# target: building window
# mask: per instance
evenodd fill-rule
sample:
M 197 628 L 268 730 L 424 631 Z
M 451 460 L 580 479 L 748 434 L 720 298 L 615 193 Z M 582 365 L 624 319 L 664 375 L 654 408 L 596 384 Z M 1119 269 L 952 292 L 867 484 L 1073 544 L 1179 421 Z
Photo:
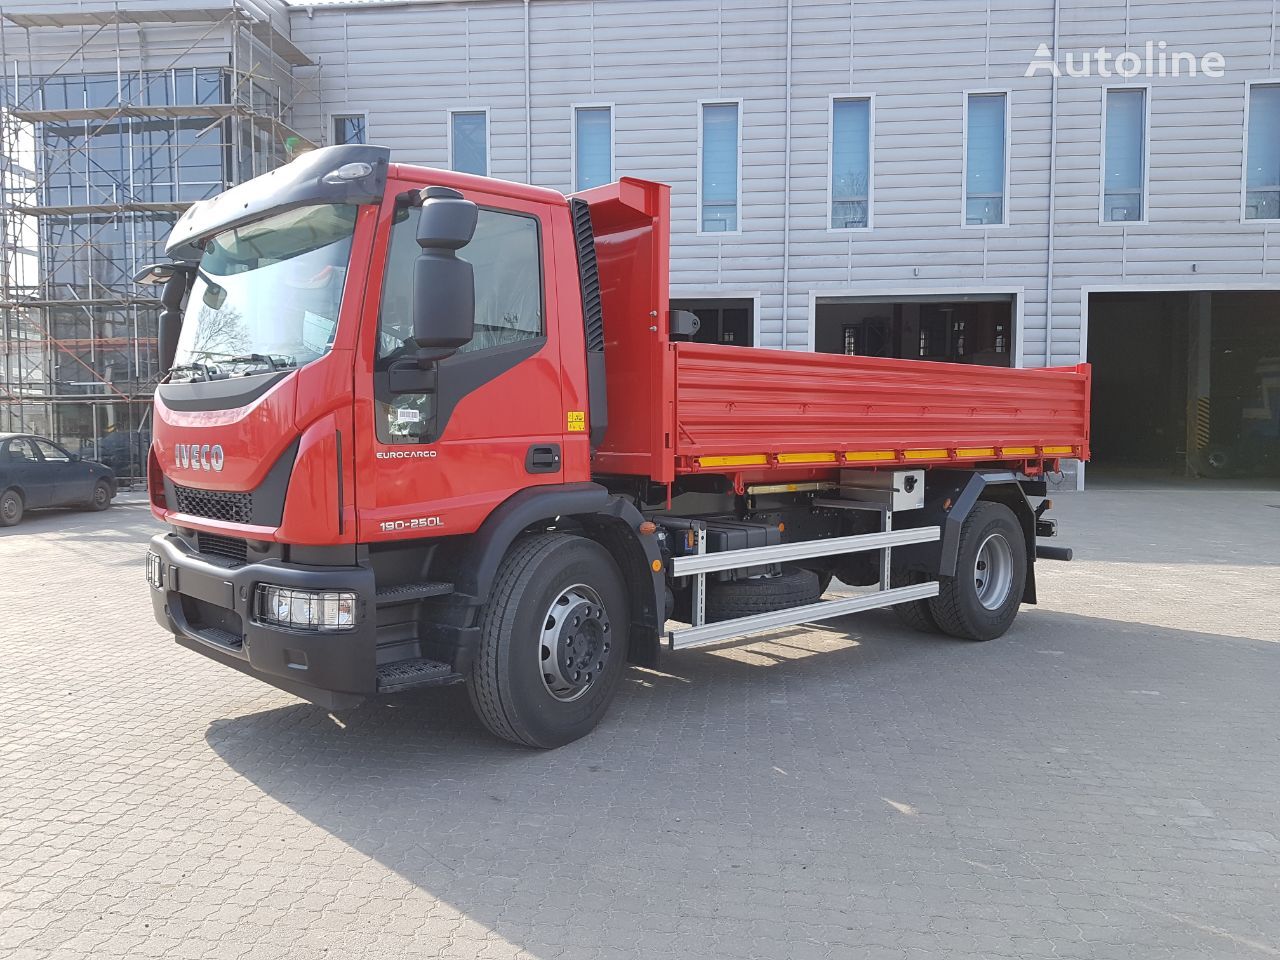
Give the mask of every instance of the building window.
M 1105 112 L 1104 167 L 1102 221 L 1107 222 L 1142 221 L 1145 215 L 1144 201 L 1146 166 L 1146 91 L 1142 89 L 1112 89 L 1106 91 Z
M 700 321 L 699 331 L 691 338 L 692 342 L 742 346 L 753 346 L 755 304 L 754 299 L 730 298 L 684 300 L 674 299 L 669 303 L 672 310 L 683 310 L 694 313 Z
M 739 105 L 735 103 L 717 103 L 702 105 L 701 128 L 701 148 L 699 177 L 700 193 L 700 220 L 702 232 L 737 232 L 739 228 Z
M 836 99 L 832 103 L 831 125 L 830 186 L 831 196 L 830 225 L 832 229 L 856 229 L 870 227 L 872 106 L 870 99 Z
M 983 93 L 967 95 L 966 114 L 965 188 L 965 225 L 1001 225 L 1005 223 L 1005 183 L 1007 148 L 1007 95 L 1003 93 Z
M 1245 208 L 1245 219 L 1280 219 L 1280 85 L 1255 85 L 1250 88 L 1248 134 L 1248 153 Z
M 366 117 L 362 114 L 356 115 L 334 115 L 333 120 L 333 144 L 363 144 L 367 142 L 366 135 Z
M 451 113 L 450 120 L 450 164 L 452 170 L 484 176 L 488 176 L 488 146 L 487 111 L 460 111 Z
M 612 112 L 610 106 L 574 108 L 574 189 L 579 191 L 609 183 L 612 179 Z

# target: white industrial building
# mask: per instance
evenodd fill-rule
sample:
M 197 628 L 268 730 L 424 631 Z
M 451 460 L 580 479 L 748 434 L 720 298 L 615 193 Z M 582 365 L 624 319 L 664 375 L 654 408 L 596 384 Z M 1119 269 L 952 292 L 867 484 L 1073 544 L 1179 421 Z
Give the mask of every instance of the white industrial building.
M 335 3 L 62 2 L 6 6 L 6 75 L 115 71 L 114 48 L 123 50 L 120 70 L 231 66 L 233 24 L 187 49 L 175 64 L 170 53 L 228 10 L 253 27 L 237 62 L 271 96 L 280 125 L 256 136 L 320 144 L 356 139 L 390 146 L 403 161 L 473 170 L 568 191 L 627 175 L 673 185 L 672 299 L 703 317 L 703 337 L 725 343 L 1032 366 L 1090 361 L 1095 364 L 1095 447 L 1100 465 L 1201 465 L 1211 446 L 1221 458 L 1252 461 L 1280 436 L 1280 389 L 1267 361 L 1280 355 L 1280 252 L 1273 241 L 1280 218 L 1280 73 L 1276 73 L 1276 12 L 1270 0 L 759 0 L 492 0 Z M 92 31 L 125 8 L 189 11 L 189 18 L 157 16 Z M 33 26 L 34 13 L 64 19 Z

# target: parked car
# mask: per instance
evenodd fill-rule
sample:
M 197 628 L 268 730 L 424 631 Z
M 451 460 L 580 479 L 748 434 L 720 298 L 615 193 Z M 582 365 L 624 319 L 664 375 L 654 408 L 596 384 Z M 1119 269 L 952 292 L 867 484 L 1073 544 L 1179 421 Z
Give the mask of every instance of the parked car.
M 100 511 L 108 508 L 117 491 L 116 474 L 106 465 L 81 458 L 48 439 L 28 434 L 0 434 L 0 526 L 6 527 L 16 525 L 28 509 L 68 506 Z

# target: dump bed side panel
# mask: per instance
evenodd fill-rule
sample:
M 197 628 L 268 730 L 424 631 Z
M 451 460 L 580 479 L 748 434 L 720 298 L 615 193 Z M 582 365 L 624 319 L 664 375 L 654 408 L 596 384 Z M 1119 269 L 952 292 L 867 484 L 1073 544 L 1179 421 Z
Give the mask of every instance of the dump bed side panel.
M 677 470 L 742 469 L 828 463 L 940 465 L 945 463 L 1088 457 L 1089 367 L 1083 364 L 1072 368 L 1020 369 L 680 343 L 675 345 Z
M 577 194 L 589 204 L 599 269 L 604 333 L 609 423 L 603 442 L 593 457 L 593 472 L 638 475 L 663 483 L 674 479 L 673 433 L 674 411 L 674 361 L 667 335 L 669 327 L 669 227 L 670 187 L 625 177 L 618 182 Z

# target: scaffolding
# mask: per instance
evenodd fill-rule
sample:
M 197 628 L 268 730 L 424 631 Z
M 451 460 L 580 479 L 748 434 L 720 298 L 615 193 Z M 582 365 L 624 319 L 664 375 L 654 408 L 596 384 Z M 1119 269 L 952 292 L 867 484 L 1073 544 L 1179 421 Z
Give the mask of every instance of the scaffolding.
M 285 122 L 293 101 L 316 80 L 316 65 L 275 28 L 272 9 L 241 0 L 218 6 L 161 8 L 136 0 L 94 10 L 0 12 L 0 54 L 5 70 L 0 106 L 0 430 L 47 435 L 77 454 L 106 462 L 126 481 L 144 477 L 150 435 L 151 397 L 159 377 L 156 347 L 158 303 L 131 279 L 141 266 L 163 259 L 163 239 L 187 206 L 273 168 L 313 145 Z

